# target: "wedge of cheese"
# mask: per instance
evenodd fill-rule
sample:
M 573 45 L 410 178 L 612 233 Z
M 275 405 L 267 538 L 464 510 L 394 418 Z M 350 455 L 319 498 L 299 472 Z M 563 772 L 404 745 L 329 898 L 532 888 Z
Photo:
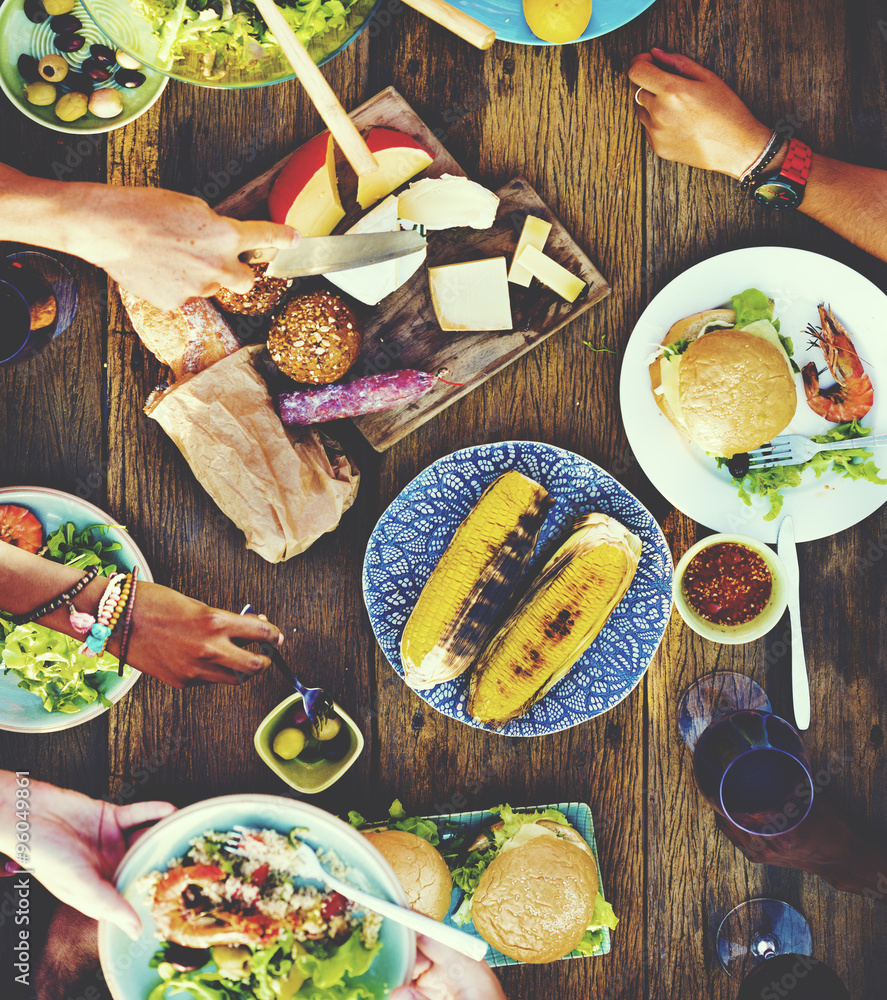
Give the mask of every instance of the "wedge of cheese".
M 537 250 L 542 251 L 552 228 L 552 224 L 529 214 L 525 219 L 508 276 L 510 282 L 526 287 L 530 286 L 533 275 L 522 266 L 517 263 L 517 259 L 526 246 L 534 246 Z
M 481 230 L 491 228 L 495 221 L 500 198 L 480 184 L 465 177 L 445 174 L 438 178 L 425 178 L 413 183 L 399 197 L 398 211 L 401 219 L 423 227 L 428 231 L 462 227 L 468 227 Z
M 326 273 L 324 277 L 349 295 L 368 305 L 375 305 L 407 282 L 423 264 L 427 250 L 423 248 L 413 253 L 395 259 L 348 270 Z M 397 196 L 391 195 L 364 216 L 348 230 L 349 234 L 396 232 L 400 230 L 397 207 Z
M 488 331 L 511 330 L 513 327 L 505 257 L 498 257 L 428 268 L 428 273 L 432 304 L 442 331 Z
M 558 263 L 531 245 L 526 245 L 515 258 L 515 262 L 567 301 L 572 303 L 586 287 L 586 282 L 563 267 Z

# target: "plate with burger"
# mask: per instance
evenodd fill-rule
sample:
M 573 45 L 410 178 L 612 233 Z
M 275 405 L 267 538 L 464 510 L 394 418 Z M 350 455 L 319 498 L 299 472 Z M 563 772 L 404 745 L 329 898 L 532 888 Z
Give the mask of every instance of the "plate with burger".
M 798 541 L 809 541 L 837 533 L 861 521 L 887 501 L 887 480 L 879 472 L 885 456 L 865 447 L 864 437 L 887 427 L 887 404 L 878 389 L 877 374 L 887 370 L 887 295 L 850 267 L 812 252 L 788 248 L 762 247 L 733 251 L 702 262 L 677 277 L 656 296 L 639 319 L 626 348 L 620 383 L 620 403 L 628 440 L 639 463 L 656 488 L 681 512 L 718 532 L 742 532 L 767 543 L 776 543 L 780 514 L 793 516 Z M 823 442 L 848 440 L 847 449 L 821 453 L 805 464 L 748 471 L 746 453 L 790 432 Z

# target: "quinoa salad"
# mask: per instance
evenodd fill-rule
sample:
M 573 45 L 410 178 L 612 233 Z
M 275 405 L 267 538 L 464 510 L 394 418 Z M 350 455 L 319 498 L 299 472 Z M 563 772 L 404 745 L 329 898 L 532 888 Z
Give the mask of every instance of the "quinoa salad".
M 163 1000 L 168 995 L 189 995 L 200 1000 L 240 1000 L 247 997 L 259 1000 L 374 1000 L 379 994 L 358 979 L 366 973 L 382 946 L 378 939 L 383 918 L 357 908 L 343 896 L 300 878 L 301 865 L 296 847 L 303 831 L 297 828 L 286 837 L 273 830 L 251 831 L 242 841 L 237 855 L 225 847 L 232 834 L 210 830 L 192 840 L 184 857 L 170 860 L 166 869 L 148 873 L 137 885 L 153 915 L 161 945 L 151 962 L 161 979 L 148 1000 Z M 332 851 L 316 851 L 330 873 L 358 882 L 357 873 L 346 867 Z

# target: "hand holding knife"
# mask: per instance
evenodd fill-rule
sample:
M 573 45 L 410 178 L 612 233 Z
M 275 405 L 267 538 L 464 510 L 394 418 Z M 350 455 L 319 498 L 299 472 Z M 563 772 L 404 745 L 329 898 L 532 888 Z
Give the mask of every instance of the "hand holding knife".
M 321 237 L 303 237 L 293 249 L 266 248 L 247 251 L 242 258 L 249 264 L 269 262 L 267 277 L 284 278 L 314 275 L 363 267 L 404 256 L 423 250 L 426 246 L 426 239 L 415 231 L 405 230 L 396 232 L 345 235 Z

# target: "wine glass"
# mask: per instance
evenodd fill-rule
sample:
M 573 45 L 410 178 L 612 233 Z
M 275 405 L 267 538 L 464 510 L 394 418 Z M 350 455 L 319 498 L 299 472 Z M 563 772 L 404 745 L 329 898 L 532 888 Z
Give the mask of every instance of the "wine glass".
M 707 675 L 687 690 L 680 706 L 679 727 L 682 737 L 694 753 L 693 766 L 698 787 L 713 807 L 732 824 L 747 833 L 761 837 L 778 836 L 794 829 L 808 816 L 813 803 L 813 781 L 804 745 L 797 730 L 774 713 L 763 689 L 749 678 L 739 674 L 724 672 Z
M 28 251 L 13 254 L 0 261 L 0 366 L 10 366 L 29 361 L 69 327 L 76 311 L 77 299 L 76 287 L 70 272 L 55 258 L 41 253 Z

